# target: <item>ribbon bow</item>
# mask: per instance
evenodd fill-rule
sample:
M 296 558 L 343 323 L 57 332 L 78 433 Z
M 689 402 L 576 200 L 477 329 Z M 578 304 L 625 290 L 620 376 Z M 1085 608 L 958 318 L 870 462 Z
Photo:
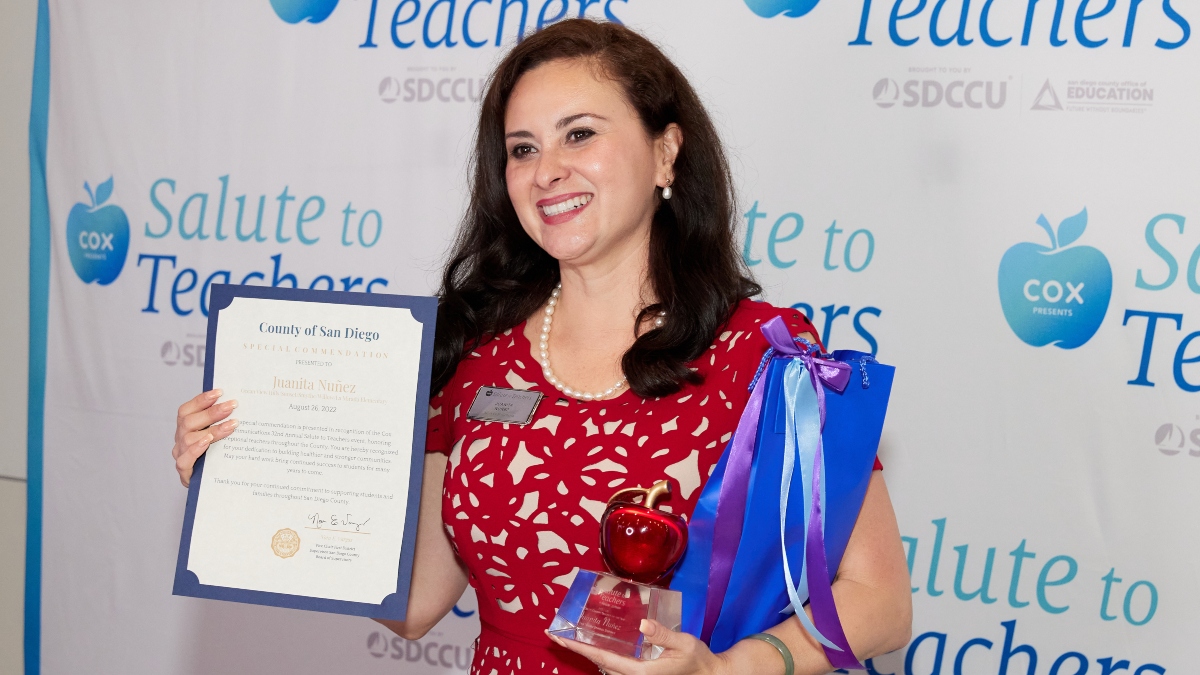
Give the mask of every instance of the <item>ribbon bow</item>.
M 770 347 L 755 376 L 755 381 L 760 377 L 770 359 L 777 356 L 798 358 L 812 374 L 815 379 L 819 380 L 826 386 L 838 392 L 843 392 L 848 384 L 852 370 L 851 364 L 843 362 L 819 357 L 819 348 L 801 338 L 793 338 L 780 317 L 774 317 L 763 325 L 761 330 Z M 824 394 L 818 394 L 822 400 Z M 804 348 L 798 347 L 803 344 Z
M 753 453 L 765 391 L 761 377 L 774 358 L 789 359 L 784 375 L 786 433 L 784 458 L 780 486 L 780 543 L 790 604 L 783 612 L 794 612 L 806 630 L 820 643 L 834 668 L 865 668 L 852 653 L 834 603 L 825 546 L 823 505 L 827 504 L 823 479 L 824 465 L 821 438 L 825 420 L 825 387 L 840 393 L 845 390 L 853 370 L 850 364 L 822 357 L 819 347 L 799 338 L 793 338 L 781 318 L 775 316 L 760 328 L 770 345 L 750 385 L 752 392 L 731 443 L 725 477 L 720 490 L 714 529 L 713 551 L 701 638 L 707 642 L 711 636 L 727 589 L 744 518 Z M 800 468 L 807 521 L 805 547 L 799 582 L 794 581 L 787 555 L 785 533 L 792 478 L 797 464 Z M 814 614 L 811 621 L 803 609 L 804 602 L 809 600 Z

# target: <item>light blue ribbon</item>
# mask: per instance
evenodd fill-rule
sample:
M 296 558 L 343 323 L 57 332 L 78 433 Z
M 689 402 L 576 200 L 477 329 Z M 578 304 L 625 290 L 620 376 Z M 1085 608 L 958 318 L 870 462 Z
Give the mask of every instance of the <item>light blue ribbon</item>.
M 792 358 L 785 369 L 783 382 L 786 405 L 785 414 L 786 425 L 785 446 L 780 487 L 780 525 L 783 568 L 792 610 L 808 633 L 824 646 L 831 649 L 840 649 L 818 630 L 802 607 L 809 598 L 807 556 L 803 557 L 799 583 L 794 582 L 787 551 L 786 532 L 788 505 L 795 468 L 798 460 L 801 475 L 802 493 L 805 515 L 812 512 L 813 497 L 811 485 L 814 473 L 822 469 L 817 464 L 817 446 L 820 442 L 822 424 L 818 399 L 804 361 Z M 825 481 L 819 483 L 821 504 L 826 504 Z M 824 510 L 821 510 L 822 518 L 821 528 L 824 532 Z

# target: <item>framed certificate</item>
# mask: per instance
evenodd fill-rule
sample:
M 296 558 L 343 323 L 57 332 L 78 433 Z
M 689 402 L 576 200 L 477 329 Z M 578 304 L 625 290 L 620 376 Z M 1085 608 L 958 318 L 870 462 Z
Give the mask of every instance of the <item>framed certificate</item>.
M 212 444 L 196 465 L 189 489 L 173 590 L 179 595 L 398 620 L 405 618 L 418 520 L 437 302 L 435 298 L 230 285 L 212 285 L 203 389 L 222 388 L 222 400 L 236 399 L 239 425 L 231 436 Z

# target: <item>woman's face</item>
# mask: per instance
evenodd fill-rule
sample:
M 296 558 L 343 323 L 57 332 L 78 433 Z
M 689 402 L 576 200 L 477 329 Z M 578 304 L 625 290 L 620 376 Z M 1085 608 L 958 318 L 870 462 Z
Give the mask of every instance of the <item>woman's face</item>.
M 603 267 L 614 267 L 617 261 L 644 251 L 657 201 L 655 186 L 666 185 L 673 175 L 671 167 L 682 137 L 674 124 L 659 138 L 651 138 L 616 83 L 598 76 L 593 65 L 581 59 L 551 61 L 525 73 L 515 85 L 506 109 L 505 128 L 508 157 L 506 171 L 508 193 L 524 229 L 535 242 L 559 261 L 578 266 L 599 264 Z

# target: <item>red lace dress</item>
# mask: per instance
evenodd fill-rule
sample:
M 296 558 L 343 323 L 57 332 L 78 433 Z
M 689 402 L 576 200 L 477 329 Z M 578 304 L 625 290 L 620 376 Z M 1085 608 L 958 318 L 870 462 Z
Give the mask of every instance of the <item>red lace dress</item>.
M 775 315 L 783 316 L 796 335 L 817 332 L 801 313 L 747 300 L 742 302 L 707 352 L 691 364 L 703 377 L 703 383 L 662 398 L 645 399 L 628 390 L 611 400 L 588 402 L 566 398 L 546 381 L 520 325 L 482 346 L 461 362 L 452 380 L 431 401 L 427 450 L 450 455 L 443 491 L 443 522 L 476 590 L 482 629 L 471 672 L 476 675 L 520 673 L 598 673 L 592 663 L 552 643 L 544 633 L 578 569 L 605 570 L 598 548 L 599 520 L 609 498 L 621 488 L 650 485 L 666 477 L 674 478 L 680 490 L 661 503 L 662 508 L 688 516 L 732 433 L 750 393 L 746 389 L 768 345 L 758 326 Z M 465 413 L 481 385 L 536 390 L 547 394 L 527 426 L 468 420 Z

